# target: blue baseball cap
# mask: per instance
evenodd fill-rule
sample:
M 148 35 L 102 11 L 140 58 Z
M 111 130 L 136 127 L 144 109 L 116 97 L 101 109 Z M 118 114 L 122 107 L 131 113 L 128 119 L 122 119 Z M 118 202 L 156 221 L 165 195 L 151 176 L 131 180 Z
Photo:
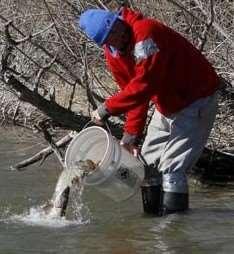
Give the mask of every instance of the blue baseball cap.
M 94 41 L 100 46 L 102 46 L 105 42 L 106 38 L 107 38 L 114 24 L 118 18 L 119 16 L 119 12 L 113 12 L 105 10 L 99 9 L 90 9 L 81 14 L 79 21 L 79 25 L 82 31 L 84 31 L 88 37 Z

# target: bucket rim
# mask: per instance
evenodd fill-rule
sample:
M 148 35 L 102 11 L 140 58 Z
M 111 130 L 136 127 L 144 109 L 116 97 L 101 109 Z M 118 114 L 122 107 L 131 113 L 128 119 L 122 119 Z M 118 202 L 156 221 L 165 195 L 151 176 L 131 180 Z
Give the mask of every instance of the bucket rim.
M 99 126 L 90 126 L 92 127 L 88 127 L 82 130 L 76 135 L 75 136 L 72 140 L 68 146 L 68 147 L 65 154 L 65 166 L 68 170 L 68 164 L 67 159 L 68 161 L 68 155 L 71 149 L 72 149 L 72 145 L 76 142 L 78 138 L 84 134 L 84 133 L 89 131 L 91 129 L 97 129 L 103 132 L 105 135 L 107 142 L 106 148 L 101 161 L 99 163 L 100 166 L 103 163 L 104 159 L 106 156 L 110 147 L 111 142 L 110 141 L 110 136 L 108 132 L 103 128 Z

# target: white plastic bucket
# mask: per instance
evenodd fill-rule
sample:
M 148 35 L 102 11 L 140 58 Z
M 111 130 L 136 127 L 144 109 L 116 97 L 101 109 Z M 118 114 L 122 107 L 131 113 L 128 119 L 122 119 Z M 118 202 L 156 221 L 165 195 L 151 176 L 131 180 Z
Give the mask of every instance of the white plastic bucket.
M 67 168 L 74 168 L 79 160 L 85 160 L 89 159 L 98 164 L 98 169 L 87 177 L 85 183 L 88 185 L 92 185 L 115 201 L 122 201 L 129 198 L 135 194 L 143 180 L 144 176 L 144 167 L 142 163 L 124 148 L 119 143 L 115 138 L 104 129 L 100 127 L 94 126 L 95 127 L 90 127 L 83 130 L 72 140 L 67 149 L 65 157 L 65 163 Z

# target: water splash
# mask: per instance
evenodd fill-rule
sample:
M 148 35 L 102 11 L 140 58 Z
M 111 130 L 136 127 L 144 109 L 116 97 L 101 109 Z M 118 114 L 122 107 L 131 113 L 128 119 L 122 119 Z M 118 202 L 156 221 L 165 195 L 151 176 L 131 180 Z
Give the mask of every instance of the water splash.
M 81 204 L 82 204 L 81 196 L 82 196 L 84 185 L 84 179 L 90 174 L 94 172 L 94 171 L 97 167 L 96 163 L 95 165 L 91 160 L 87 160 L 85 161 L 81 161 L 77 162 L 75 167 L 71 169 L 68 169 L 64 170 L 60 176 L 55 189 L 52 199 L 48 204 L 44 206 L 44 210 L 51 216 L 51 215 L 55 217 L 61 216 L 65 216 L 69 197 L 71 190 L 74 189 L 77 191 L 75 192 L 77 196 L 76 200 Z
M 79 221 L 73 220 L 69 220 L 64 217 L 57 217 L 51 216 L 45 213 L 44 210 L 39 207 L 31 207 L 29 211 L 20 215 L 13 215 L 4 222 L 11 223 L 23 223 L 30 226 L 38 226 L 54 228 L 59 228 L 74 225 L 80 225 Z
M 83 225 L 89 223 L 91 215 L 89 210 L 87 206 L 85 206 L 82 200 L 82 196 L 84 189 L 84 181 L 85 177 L 95 170 L 94 164 L 89 161 L 80 161 L 75 168 L 71 169 L 67 169 L 63 170 L 57 182 L 56 187 L 51 200 L 45 203 L 44 205 L 30 208 L 28 211 L 20 215 L 12 215 L 3 221 L 6 223 L 24 223 L 28 225 L 35 226 L 39 226 L 57 228 L 74 225 Z M 73 218 L 69 219 L 65 218 L 65 214 L 68 202 L 69 195 L 70 193 L 71 206 Z
M 83 202 L 82 197 L 84 189 L 84 185 L 83 184 L 79 186 L 76 185 L 75 188 L 72 189 L 71 196 L 71 203 L 72 215 L 78 223 L 83 224 L 89 224 L 91 220 L 91 213 L 87 205 Z
M 28 210 L 21 214 L 16 214 L 12 213 L 9 209 L 6 210 L 0 221 L 7 224 L 24 224 L 28 226 L 38 226 L 52 228 L 61 228 L 69 226 L 74 226 L 85 225 L 90 223 L 91 214 L 88 207 L 84 203 L 82 199 L 83 187 L 81 192 L 79 188 L 75 188 L 71 194 L 71 215 L 66 217 L 59 216 L 55 213 L 49 213 L 41 206 L 32 207 Z

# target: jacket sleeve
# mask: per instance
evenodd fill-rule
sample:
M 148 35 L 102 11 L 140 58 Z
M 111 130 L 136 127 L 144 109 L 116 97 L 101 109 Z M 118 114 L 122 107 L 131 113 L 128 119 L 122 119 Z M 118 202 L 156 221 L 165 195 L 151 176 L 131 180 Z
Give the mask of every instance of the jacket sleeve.
M 157 69 L 158 59 L 160 56 L 159 50 L 155 42 L 151 38 L 147 38 L 135 44 L 134 55 L 136 60 L 135 71 L 135 75 L 130 81 L 123 89 L 113 96 L 109 98 L 105 101 L 105 106 L 111 115 L 117 115 L 122 113 L 126 113 L 126 120 L 124 128 L 124 131 L 132 135 L 140 136 L 144 128 L 145 122 L 146 120 L 149 102 L 151 98 L 156 92 L 157 89 L 156 84 L 156 80 L 155 76 L 158 74 L 154 71 Z
M 125 135 L 134 135 L 136 138 L 141 137 L 144 129 L 146 120 L 147 118 L 147 114 L 149 106 L 149 100 L 144 100 L 146 101 L 142 103 L 127 112 L 125 116 L 126 116 L 126 118 L 124 126 L 124 131 Z
M 154 65 L 157 61 L 157 54 L 146 59 L 142 59 L 140 63 L 136 64 L 135 71 L 135 75 L 125 87 L 125 88 L 121 90 L 117 93 L 109 98 L 105 101 L 105 105 L 110 113 L 112 115 L 116 115 L 127 112 L 134 109 L 134 108 L 147 101 L 149 101 L 156 89 L 156 85 L 154 81 L 154 75 L 156 75 L 154 72 Z

